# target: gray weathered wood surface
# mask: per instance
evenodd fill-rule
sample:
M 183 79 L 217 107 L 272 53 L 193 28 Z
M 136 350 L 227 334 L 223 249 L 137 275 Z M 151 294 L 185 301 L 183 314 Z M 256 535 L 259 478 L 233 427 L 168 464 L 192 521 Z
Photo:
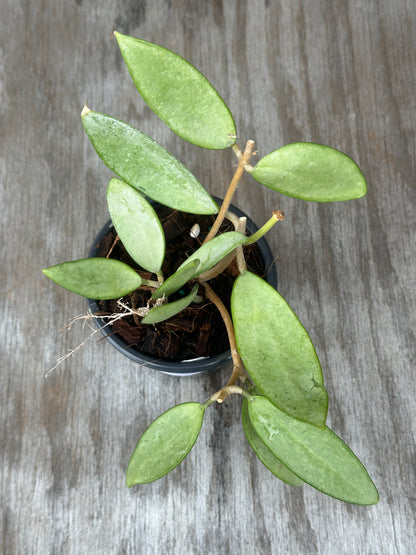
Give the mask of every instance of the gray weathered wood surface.
M 50 553 L 237 554 L 415 554 L 415 300 L 416 4 L 414 0 L 240 0 L 203 2 L 116 0 L 2 0 L 0 22 L 1 268 L 0 369 L 2 554 Z M 303 140 L 329 144 L 356 158 L 368 179 L 369 195 L 360 201 L 328 205 L 308 204 L 278 195 L 245 177 L 235 201 L 260 224 L 274 208 L 283 208 L 288 217 L 269 238 L 278 261 L 280 289 L 310 332 L 320 357 L 330 398 L 329 423 L 365 463 L 379 489 L 381 502 L 370 508 L 350 506 L 327 497 L 307 486 L 295 490 L 277 481 L 250 452 L 239 421 L 240 399 L 209 409 L 199 441 L 185 462 L 169 476 L 153 484 L 128 490 L 124 483 L 126 463 L 143 428 L 165 409 L 181 401 L 206 399 L 228 379 L 226 370 L 209 377 L 174 379 L 134 365 L 105 343 L 92 340 L 45 380 L 44 375 L 57 358 L 89 333 L 79 325 L 60 337 L 56 332 L 71 317 L 86 310 L 84 300 L 57 287 L 41 275 L 41 267 L 85 256 L 96 233 L 106 219 L 105 189 L 110 173 L 99 160 L 83 132 L 79 116 L 83 103 L 136 125 L 178 156 L 213 193 L 221 195 L 236 163 L 231 152 L 208 152 L 179 140 L 146 106 L 134 88 L 111 34 L 116 29 L 172 48 L 194 63 L 215 85 L 227 101 L 236 120 L 241 139 L 255 138 L 260 156 L 288 142 Z

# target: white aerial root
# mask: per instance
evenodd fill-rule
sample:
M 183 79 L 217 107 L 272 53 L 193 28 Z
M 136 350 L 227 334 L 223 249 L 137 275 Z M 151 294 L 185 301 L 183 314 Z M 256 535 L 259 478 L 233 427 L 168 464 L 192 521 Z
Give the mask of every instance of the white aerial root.
M 108 320 L 108 322 L 94 330 L 90 325 L 92 331 L 88 337 L 82 341 L 79 345 L 74 348 L 69 350 L 66 354 L 58 358 L 55 365 L 50 369 L 49 369 L 45 375 L 45 379 L 64 361 L 71 356 L 82 347 L 94 336 L 99 332 L 108 326 L 111 326 L 114 322 L 127 316 L 135 315 L 143 317 L 148 313 L 150 309 L 149 306 L 136 309 L 131 308 L 120 300 L 118 300 L 116 304 L 126 312 L 105 315 L 95 315 L 90 312 L 86 314 L 82 314 L 74 317 L 62 328 L 59 331 L 59 333 L 70 330 L 73 324 L 77 321 L 82 320 L 86 323 L 91 321 L 92 319 L 99 318 L 103 320 Z M 155 306 L 162 304 L 165 300 L 164 298 L 155 300 Z

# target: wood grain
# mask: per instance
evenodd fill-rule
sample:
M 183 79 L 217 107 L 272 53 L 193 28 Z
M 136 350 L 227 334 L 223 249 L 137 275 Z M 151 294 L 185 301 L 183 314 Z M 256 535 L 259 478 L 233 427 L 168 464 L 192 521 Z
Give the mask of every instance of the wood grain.
M 2 201 L 0 367 L 2 553 L 77 554 L 113 553 L 168 554 L 406 554 L 415 553 L 415 323 L 416 304 L 415 223 L 416 5 L 414 0 L 239 0 L 206 2 L 117 0 L 96 2 L 55 0 L 3 0 L 0 21 L 0 192 Z M 327 205 L 309 204 L 279 195 L 245 177 L 234 201 L 259 224 L 268 219 L 271 209 L 283 208 L 287 218 L 269 238 L 278 261 L 279 288 L 306 326 L 320 355 L 330 400 L 329 424 L 363 460 L 379 489 L 381 502 L 370 508 L 348 506 L 306 487 L 294 489 L 278 482 L 251 453 L 239 423 L 240 400 L 209 409 L 197 446 L 183 464 L 164 480 L 129 490 L 125 485 L 125 466 L 141 432 L 152 419 L 177 402 L 206 399 L 228 379 L 228 369 L 208 377 L 175 379 L 135 365 L 101 341 L 92 340 L 45 381 L 44 374 L 66 350 L 82 341 L 89 331 L 78 326 L 58 337 L 57 330 L 71 317 L 86 310 L 84 300 L 56 287 L 42 276 L 41 267 L 85 256 L 95 235 L 106 220 L 105 187 L 111 174 L 96 156 L 82 130 L 79 114 L 86 101 L 91 108 L 128 121 L 153 137 L 181 159 L 214 194 L 221 195 L 233 172 L 232 152 L 205 151 L 179 140 L 145 105 L 134 88 L 111 34 L 114 29 L 172 48 L 195 64 L 216 86 L 229 105 L 237 123 L 241 143 L 254 137 L 260 156 L 288 142 L 302 140 L 326 143 L 351 155 L 361 166 L 370 186 L 365 200 Z

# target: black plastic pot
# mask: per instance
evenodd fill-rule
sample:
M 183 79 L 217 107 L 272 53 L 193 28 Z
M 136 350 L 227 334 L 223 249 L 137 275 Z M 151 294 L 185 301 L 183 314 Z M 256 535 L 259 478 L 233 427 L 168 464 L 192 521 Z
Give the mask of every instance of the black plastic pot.
M 160 360 L 149 356 L 128 345 L 121 336 L 112 332 L 111 326 L 104 327 L 107 321 L 95 316 L 96 323 L 104 337 L 120 352 L 135 362 L 161 372 L 175 376 L 189 376 L 217 370 L 222 367 L 225 363 L 231 359 L 230 349 L 212 357 L 205 357 L 177 362 Z M 265 277 L 266 281 L 277 289 L 277 273 L 272 253 L 266 240 L 263 236 L 257 243 L 264 262 L 264 267 L 269 270 Z M 94 241 L 89 253 L 88 257 L 94 257 L 98 256 L 98 249 L 99 245 L 104 238 L 114 227 L 110 219 L 100 231 Z M 250 218 L 235 206 L 231 205 L 231 211 L 240 217 L 247 216 L 247 231 L 249 235 L 255 232 L 259 229 Z M 100 308 L 97 301 L 92 299 L 87 299 L 89 308 L 92 314 L 99 312 Z M 217 202 L 221 202 L 221 200 L 214 197 Z

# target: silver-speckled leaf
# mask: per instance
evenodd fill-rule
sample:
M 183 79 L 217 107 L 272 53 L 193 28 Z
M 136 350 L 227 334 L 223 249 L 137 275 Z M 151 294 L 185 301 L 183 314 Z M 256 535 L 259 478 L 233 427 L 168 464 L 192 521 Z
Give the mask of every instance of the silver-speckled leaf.
M 165 238 L 161 223 L 155 211 L 151 205 L 138 191 L 122 181 L 112 178 L 109 183 L 107 190 L 107 202 L 111 218 L 118 235 L 130 256 L 143 268 L 154 273 L 160 270 L 164 259 L 165 251 Z
M 200 72 L 186 60 L 169 50 L 155 44 L 117 33 L 115 35 L 121 51 L 134 83 L 147 104 L 170 128 L 182 138 L 196 145 L 210 149 L 223 149 L 233 145 L 236 140 L 236 130 L 233 118 L 227 106 L 214 88 Z
M 139 275 L 130 267 L 126 264 L 117 260 L 104 258 L 95 257 L 66 262 L 44 269 L 43 272 L 46 276 L 59 285 L 72 292 L 88 298 L 102 300 L 119 298 L 131 292 L 140 287 L 142 281 Z
M 152 199 L 174 209 L 197 214 L 213 214 L 218 211 L 218 207 L 207 191 L 187 169 L 173 156 L 153 139 L 128 124 L 104 114 L 84 108 L 82 115 L 83 126 L 93 146 L 104 163 L 111 169 L 124 181 Z
M 244 399 L 242 406 L 242 423 L 245 434 L 250 445 L 262 463 L 278 478 L 289 485 L 299 487 L 305 482 L 291 472 L 270 450 L 259 437 L 251 422 L 248 411 L 248 400 Z
M 201 429 L 205 408 L 199 403 L 192 402 L 176 405 L 161 415 L 145 430 L 134 451 L 128 466 L 126 480 L 128 486 L 152 482 L 162 477 L 179 465 L 193 447 Z
M 309 201 L 326 202 L 351 200 L 365 196 L 367 189 L 366 181 L 357 164 L 348 156 L 333 148 L 323 145 L 312 143 L 300 142 L 286 145 L 261 158 L 250 174 L 259 182 L 279 192 L 289 196 Z
M 302 422 L 283 413 L 264 397 L 255 396 L 248 404 L 249 416 L 256 433 L 277 458 L 295 474 L 310 485 L 326 494 L 349 503 L 364 505 L 376 504 L 379 499 L 378 493 L 367 471 L 357 457 L 339 437 L 327 427 L 321 429 L 308 423 Z
M 296 315 L 278 292 L 260 277 L 247 271 L 237 278 L 232 291 L 231 306 L 238 350 L 247 371 L 260 392 L 268 398 L 279 408 L 290 415 L 320 427 L 324 426 L 327 412 L 328 401 L 319 360 L 309 336 Z

